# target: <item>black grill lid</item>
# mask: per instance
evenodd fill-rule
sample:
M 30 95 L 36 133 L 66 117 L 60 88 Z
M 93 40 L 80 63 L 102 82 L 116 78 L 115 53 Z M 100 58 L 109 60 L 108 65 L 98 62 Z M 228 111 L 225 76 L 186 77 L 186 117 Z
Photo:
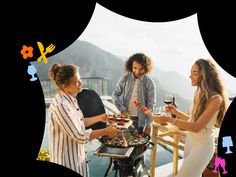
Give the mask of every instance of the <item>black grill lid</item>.
M 85 118 L 86 118 L 102 114 L 106 113 L 105 112 L 105 108 L 103 103 L 100 97 L 95 91 L 91 89 L 86 88 L 81 91 L 83 92 L 78 93 L 76 97 L 80 108 Z M 91 128 L 94 130 L 104 128 L 106 127 L 106 123 L 100 122 L 97 123 L 92 125 L 88 127 L 85 128 L 87 129 Z

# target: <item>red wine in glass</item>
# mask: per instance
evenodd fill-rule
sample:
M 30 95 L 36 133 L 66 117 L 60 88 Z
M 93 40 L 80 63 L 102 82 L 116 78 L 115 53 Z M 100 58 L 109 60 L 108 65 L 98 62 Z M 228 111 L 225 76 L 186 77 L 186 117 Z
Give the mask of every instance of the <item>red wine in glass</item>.
M 173 95 L 172 95 L 169 94 L 165 95 L 164 99 L 164 103 L 168 105 L 172 103 L 173 101 Z
M 164 102 L 166 105 L 170 105 L 173 101 L 173 95 L 170 94 L 166 94 L 164 98 Z M 170 116 L 172 114 L 168 113 L 166 114 Z
M 172 103 L 172 101 L 170 101 L 164 100 L 164 103 L 168 105 Z

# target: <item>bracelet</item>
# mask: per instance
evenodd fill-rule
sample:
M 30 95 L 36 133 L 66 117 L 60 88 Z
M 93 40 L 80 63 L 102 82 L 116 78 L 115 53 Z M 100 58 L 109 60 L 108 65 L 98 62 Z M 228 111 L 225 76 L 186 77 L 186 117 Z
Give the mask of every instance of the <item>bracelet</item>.
M 176 122 L 177 118 L 174 118 L 174 120 L 172 124 L 175 125 L 176 125 Z

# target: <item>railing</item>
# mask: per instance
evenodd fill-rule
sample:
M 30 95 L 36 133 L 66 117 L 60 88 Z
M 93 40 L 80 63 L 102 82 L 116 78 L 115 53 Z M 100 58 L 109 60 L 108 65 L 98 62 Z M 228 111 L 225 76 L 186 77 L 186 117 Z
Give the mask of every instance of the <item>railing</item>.
M 178 165 L 179 153 L 179 149 L 183 151 L 184 149 L 184 145 L 182 144 L 181 143 L 180 139 L 181 137 L 185 139 L 186 135 L 186 133 L 177 128 L 173 126 L 165 126 L 155 123 L 153 123 L 152 136 L 152 141 L 154 144 L 153 148 L 151 149 L 151 153 L 150 172 L 150 177 L 155 177 L 155 169 L 157 156 L 156 151 L 158 141 L 164 143 L 173 147 L 173 174 L 176 175 L 178 171 Z M 165 139 L 166 136 L 172 137 L 172 141 L 170 140 Z
M 110 96 L 100 96 L 101 98 L 107 113 L 110 114 L 120 114 L 120 112 L 117 108 L 112 101 L 112 97 Z
M 100 95 L 108 95 L 108 79 L 103 78 L 99 77 L 89 77 L 87 78 L 81 78 L 83 84 L 83 88 L 90 88 L 94 90 Z M 57 90 L 57 87 L 49 80 L 42 80 L 40 81 L 44 94 L 45 98 L 49 98 L 54 96 Z
M 108 114 L 114 114 L 112 113 L 119 114 L 120 114 L 120 112 L 117 108 L 113 103 L 112 101 L 112 97 L 110 96 L 100 96 L 106 111 Z M 47 97 L 46 99 L 45 97 L 45 101 L 46 107 L 50 107 L 49 106 L 51 102 L 52 98 Z

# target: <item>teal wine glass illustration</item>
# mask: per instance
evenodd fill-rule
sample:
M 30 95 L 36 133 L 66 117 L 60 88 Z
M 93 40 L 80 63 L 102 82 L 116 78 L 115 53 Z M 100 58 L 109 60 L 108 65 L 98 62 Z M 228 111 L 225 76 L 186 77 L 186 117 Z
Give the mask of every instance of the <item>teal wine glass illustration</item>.
M 37 70 L 35 66 L 33 65 L 29 65 L 27 70 L 28 74 L 29 74 L 33 77 L 29 80 L 32 81 L 36 81 L 37 79 L 37 77 L 33 76 L 36 74 Z

